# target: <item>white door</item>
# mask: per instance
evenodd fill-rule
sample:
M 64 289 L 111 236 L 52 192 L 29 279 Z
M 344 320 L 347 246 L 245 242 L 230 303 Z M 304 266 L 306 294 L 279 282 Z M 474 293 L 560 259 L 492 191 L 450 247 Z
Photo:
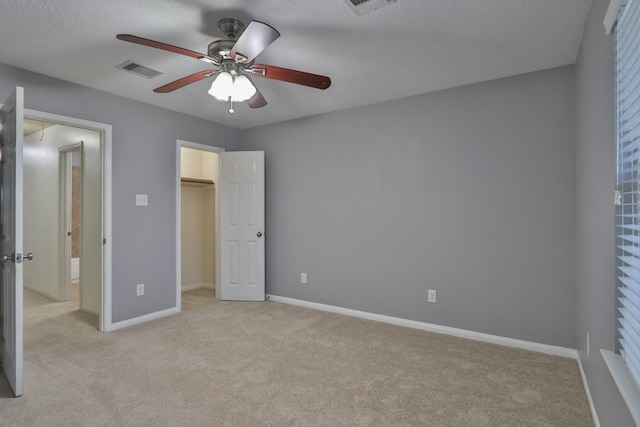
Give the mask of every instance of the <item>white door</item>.
M 0 146 L 1 152 L 0 171 L 0 279 L 1 299 L 0 326 L 3 370 L 16 397 L 23 394 L 23 285 L 22 242 L 23 174 L 22 151 L 24 97 L 23 88 L 17 87 L 15 91 L 4 104 L 0 111 Z
M 220 156 L 219 212 L 220 216 L 220 300 L 265 301 L 265 220 L 264 209 L 264 151 L 251 151 L 249 152 L 223 152 Z

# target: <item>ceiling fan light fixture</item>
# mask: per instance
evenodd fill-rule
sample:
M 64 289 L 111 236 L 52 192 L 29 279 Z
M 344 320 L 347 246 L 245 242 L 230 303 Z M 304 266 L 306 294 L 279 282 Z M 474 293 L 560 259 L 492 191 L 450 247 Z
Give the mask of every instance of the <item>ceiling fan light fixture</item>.
M 246 76 L 242 75 L 233 75 L 226 71 L 221 71 L 212 83 L 208 93 L 217 99 L 226 102 L 231 99 L 235 102 L 242 102 L 248 100 L 256 93 L 256 89 Z
M 256 89 L 246 76 L 242 75 L 236 77 L 233 86 L 233 92 L 232 97 L 234 101 L 241 102 L 248 100 L 256 93 Z
M 210 88 L 208 92 L 210 95 L 221 101 L 227 101 L 232 91 L 233 87 L 233 79 L 230 73 L 225 71 L 221 71 L 213 81 Z

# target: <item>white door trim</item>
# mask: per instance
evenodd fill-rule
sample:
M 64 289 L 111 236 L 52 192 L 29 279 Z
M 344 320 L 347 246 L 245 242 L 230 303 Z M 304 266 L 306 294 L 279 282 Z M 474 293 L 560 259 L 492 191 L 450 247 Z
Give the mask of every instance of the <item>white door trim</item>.
M 24 116 L 28 118 L 94 130 L 102 133 L 103 181 L 103 235 L 102 286 L 101 310 L 99 318 L 99 331 L 108 332 L 112 330 L 112 126 L 107 124 L 28 109 L 25 109 Z
M 182 276 L 181 235 L 181 209 L 182 205 L 181 200 L 181 149 L 182 147 L 195 149 L 208 152 L 221 153 L 225 151 L 223 147 L 212 146 L 178 139 L 176 145 L 176 170 L 175 174 L 176 196 L 176 304 L 177 312 L 181 311 Z M 216 298 L 220 298 L 218 289 L 220 281 L 219 256 L 219 216 L 218 209 L 219 205 L 218 198 L 219 191 L 215 191 L 215 205 L 214 209 L 215 213 L 215 268 Z M 219 185 L 216 179 L 215 184 Z

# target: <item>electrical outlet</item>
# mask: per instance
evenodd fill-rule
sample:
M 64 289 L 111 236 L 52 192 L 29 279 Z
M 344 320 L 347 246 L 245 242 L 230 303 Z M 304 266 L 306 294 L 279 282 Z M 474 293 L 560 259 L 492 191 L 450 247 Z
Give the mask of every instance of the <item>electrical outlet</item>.
M 307 282 L 307 274 L 305 273 L 301 273 L 300 280 L 301 283 L 306 284 Z
M 148 195 L 144 194 L 136 194 L 136 206 L 148 206 Z
M 136 296 L 143 296 L 144 294 L 144 284 L 138 284 L 136 287 Z
M 428 302 L 432 303 L 436 303 L 437 302 L 436 291 L 437 290 L 428 290 Z

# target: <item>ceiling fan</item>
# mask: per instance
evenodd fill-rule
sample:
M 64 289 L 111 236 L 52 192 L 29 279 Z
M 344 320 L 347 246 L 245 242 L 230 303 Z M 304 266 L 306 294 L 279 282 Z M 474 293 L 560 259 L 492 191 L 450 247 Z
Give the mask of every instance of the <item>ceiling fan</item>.
M 268 46 L 280 36 L 279 32 L 267 24 L 253 20 L 246 26 L 236 19 L 226 18 L 218 21 L 218 27 L 228 38 L 209 43 L 207 54 L 128 34 L 117 34 L 118 39 L 191 57 L 212 64 L 214 68 L 201 71 L 154 89 L 155 93 L 168 93 L 209 77 L 214 77 L 209 93 L 217 99 L 229 103 L 229 112 L 234 113 L 234 103 L 246 101 L 250 108 L 259 108 L 268 104 L 252 81 L 251 77 L 267 78 L 325 90 L 331 85 L 331 79 L 325 76 L 263 64 L 255 64 L 255 58 Z

